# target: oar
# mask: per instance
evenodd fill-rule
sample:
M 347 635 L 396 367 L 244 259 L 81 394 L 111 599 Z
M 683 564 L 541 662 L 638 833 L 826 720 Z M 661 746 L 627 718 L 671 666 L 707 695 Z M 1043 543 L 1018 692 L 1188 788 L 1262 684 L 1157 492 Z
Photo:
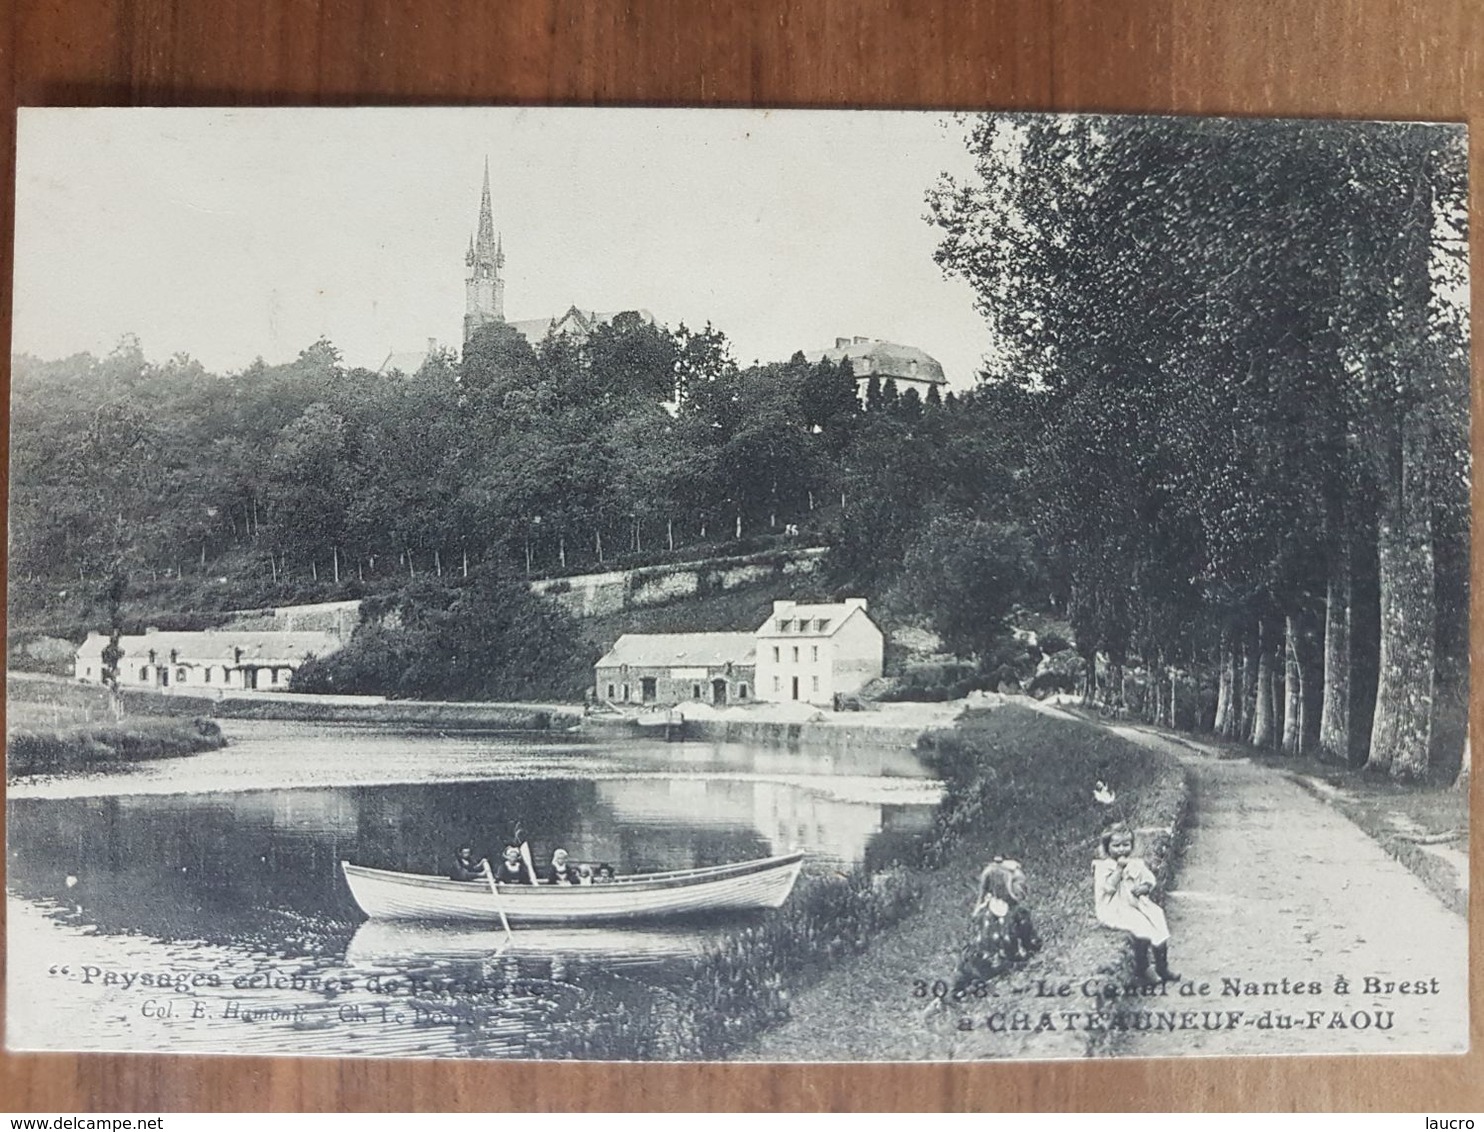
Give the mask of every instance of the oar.
M 531 852 L 528 841 L 522 840 L 519 847 L 522 859 L 527 868 L 531 885 L 535 886 L 540 883 L 537 877 Z
M 496 907 L 506 934 L 505 941 L 497 951 L 502 951 L 513 941 L 513 934 L 494 876 L 487 858 L 482 858 L 481 865 L 496 903 Z

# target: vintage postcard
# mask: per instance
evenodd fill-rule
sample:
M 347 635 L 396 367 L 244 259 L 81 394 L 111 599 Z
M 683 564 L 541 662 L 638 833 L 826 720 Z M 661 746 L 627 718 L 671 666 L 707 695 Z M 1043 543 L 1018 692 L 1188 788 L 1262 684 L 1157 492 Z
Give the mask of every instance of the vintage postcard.
M 875 1061 L 1463 1052 L 1467 1048 L 1469 395 L 1466 133 L 1462 125 L 927 113 L 467 108 L 20 111 L 9 496 L 5 1041 L 9 1049 L 497 1059 Z

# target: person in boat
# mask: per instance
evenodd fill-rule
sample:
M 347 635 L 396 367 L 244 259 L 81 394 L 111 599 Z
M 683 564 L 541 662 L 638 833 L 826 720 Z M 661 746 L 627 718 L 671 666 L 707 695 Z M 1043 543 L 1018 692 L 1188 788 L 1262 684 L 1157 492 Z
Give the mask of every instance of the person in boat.
M 535 883 L 522 859 L 519 847 L 512 845 L 504 849 L 502 859 L 494 873 L 496 882 L 502 884 L 512 884 L 529 885 Z
M 569 863 L 567 850 L 558 847 L 554 852 L 549 872 L 547 883 L 555 885 L 575 885 L 579 883 L 577 869 Z
M 595 874 L 593 883 L 601 885 L 612 883 L 615 878 L 615 870 L 611 864 L 605 862 L 598 865 Z
M 465 845 L 458 848 L 456 852 L 453 865 L 450 871 L 451 880 L 468 881 L 484 879 L 484 862 L 475 860 L 472 855 L 472 847 Z
M 594 882 L 594 873 L 591 865 L 586 863 L 578 865 L 577 874 L 577 883 L 582 886 L 591 886 Z

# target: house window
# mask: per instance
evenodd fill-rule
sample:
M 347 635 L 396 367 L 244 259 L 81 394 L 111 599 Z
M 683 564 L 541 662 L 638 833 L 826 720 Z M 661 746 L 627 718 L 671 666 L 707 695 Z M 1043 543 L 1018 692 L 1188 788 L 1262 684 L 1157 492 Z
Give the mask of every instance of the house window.
M 630 699 L 630 685 L 626 683 L 622 686 L 622 698 L 625 703 Z
M 270 683 L 275 684 L 279 683 L 279 670 L 273 667 L 270 671 Z
M 803 633 L 809 630 L 810 623 L 809 619 L 800 619 L 799 624 L 799 631 Z
M 610 700 L 614 699 L 615 695 L 615 685 L 611 683 L 607 685 L 607 698 Z
M 145 682 L 148 680 L 148 669 L 146 666 L 142 666 L 139 670 L 139 682 Z
M 748 698 L 748 685 L 744 683 L 739 686 L 739 699 L 744 700 Z
M 816 663 L 819 661 L 819 650 L 818 646 L 812 646 L 812 661 Z
M 187 682 L 187 669 L 183 667 L 178 667 L 176 671 L 176 679 L 178 683 L 182 683 Z
M 773 678 L 773 690 L 776 694 L 781 691 L 781 678 L 775 675 Z
M 819 619 L 817 623 L 817 631 L 822 633 L 826 631 L 830 623 L 828 619 Z
M 692 694 L 692 698 L 697 700 L 701 698 L 701 684 L 693 684 Z
M 90 666 L 86 668 L 85 673 L 86 676 L 91 677 L 92 675 L 92 669 Z
M 792 656 L 793 662 L 797 664 L 800 659 L 800 649 L 796 645 L 792 650 Z
M 775 663 L 780 662 L 781 658 L 780 652 L 782 651 L 776 645 L 773 649 L 773 659 Z
M 791 630 L 793 626 L 793 621 L 789 619 L 779 621 L 779 631 L 785 633 Z
M 817 693 L 820 689 L 820 678 L 816 675 L 812 677 L 812 690 Z
M 176 664 L 178 661 L 178 650 L 172 649 L 170 653 L 170 660 L 172 664 Z
M 212 670 L 210 666 L 204 667 L 204 682 L 208 684 L 212 683 Z

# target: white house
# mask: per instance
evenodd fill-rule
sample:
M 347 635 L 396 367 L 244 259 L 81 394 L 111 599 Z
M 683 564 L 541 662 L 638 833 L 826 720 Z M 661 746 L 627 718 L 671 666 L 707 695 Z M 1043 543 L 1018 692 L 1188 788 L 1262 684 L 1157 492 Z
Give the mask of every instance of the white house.
M 165 632 L 149 629 L 142 635 L 120 637 L 119 686 L 124 687 L 180 688 L 206 692 L 223 689 L 272 690 L 285 688 L 293 674 L 309 656 L 324 657 L 342 647 L 339 634 L 317 631 L 284 631 L 220 630 Z M 102 654 L 110 638 L 94 630 L 78 649 L 74 664 L 74 677 L 85 683 L 101 683 L 104 669 Z
M 883 673 L 884 635 L 867 615 L 865 598 L 850 598 L 838 603 L 802 604 L 791 601 L 775 601 L 773 613 L 754 634 L 756 645 L 755 696 L 762 701 L 802 701 L 829 706 L 837 694 L 853 693 Z

